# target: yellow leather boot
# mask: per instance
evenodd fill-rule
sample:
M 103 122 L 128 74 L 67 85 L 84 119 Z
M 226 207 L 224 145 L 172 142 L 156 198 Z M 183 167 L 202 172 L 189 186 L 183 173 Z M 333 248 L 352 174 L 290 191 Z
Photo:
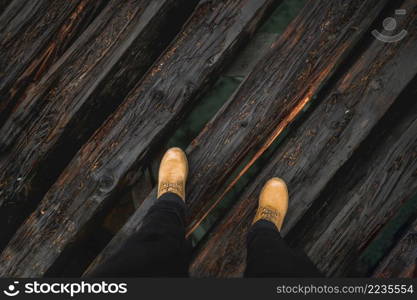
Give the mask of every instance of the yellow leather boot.
M 288 192 L 287 187 L 285 183 L 282 179 L 278 178 L 271 178 L 263 187 L 259 197 L 259 202 L 258 207 L 253 223 L 257 222 L 258 220 L 263 219 L 271 222 L 275 224 L 279 231 L 281 230 L 282 226 L 288 207 Z
M 169 192 L 174 193 L 181 197 L 185 202 L 185 184 L 187 179 L 188 171 L 188 164 L 187 160 L 186 155 L 180 148 L 175 147 L 169 149 L 164 155 L 161 162 L 159 170 L 158 183 L 158 198 L 165 193 Z

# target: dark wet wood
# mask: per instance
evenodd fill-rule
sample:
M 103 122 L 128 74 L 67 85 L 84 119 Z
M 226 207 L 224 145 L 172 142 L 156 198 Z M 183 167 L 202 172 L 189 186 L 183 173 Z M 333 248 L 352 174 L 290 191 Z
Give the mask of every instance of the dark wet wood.
M 35 212 L 26 221 L 18 231 L 0 257 L 0 272 L 2 276 L 26 276 L 35 277 L 44 274 L 83 228 L 98 212 L 109 204 L 119 189 L 132 181 L 132 171 L 145 160 L 148 152 L 170 132 L 175 124 L 197 98 L 210 84 L 243 42 L 256 28 L 262 19 L 277 2 L 268 0 L 253 0 L 247 1 L 234 0 L 226 2 L 216 1 L 203 1 L 175 41 L 147 74 L 143 81 L 135 87 L 118 109 L 81 149 L 46 195 Z
M 178 32 L 198 2 L 184 0 L 144 1 L 132 0 L 126 1 L 112 0 L 106 7 L 63 56 L 47 73 L 20 98 L 17 106 L 0 131 L 1 156 L 0 161 L 0 182 L 1 188 L 0 211 L 0 248 L 4 247 L 21 222 L 33 211 L 44 194 L 80 147 L 124 99 L 130 89 L 136 85 L 152 64 Z
M 307 253 L 323 272 L 330 276 L 363 275 L 363 262 L 358 259 L 363 251 L 398 211 L 405 202 L 412 199 L 417 193 L 417 108 L 412 113 L 406 116 L 402 116 L 394 129 L 387 134 L 378 139 L 372 139 L 368 145 L 368 152 L 358 154 L 343 172 L 330 182 L 330 187 L 319 200 L 317 204 L 297 226 L 302 230 L 296 230 L 294 234 L 298 246 L 303 246 Z M 306 224 L 311 224 L 307 229 Z
M 234 186 L 237 181 L 281 133 L 314 98 L 321 88 L 329 80 L 340 64 L 346 58 L 369 27 L 373 20 L 381 11 L 386 1 L 311 1 L 306 4 L 305 8 L 274 45 L 271 50 L 255 68 L 241 87 L 208 124 L 194 141 L 188 150 L 191 168 L 188 195 L 191 221 L 189 227 L 189 232 L 194 230 L 210 209 Z M 241 164 L 246 164 L 236 178 L 230 177 Z M 248 164 L 243 161 L 252 158 Z
M 73 42 L 84 30 L 108 1 L 104 0 L 58 0 L 54 1 L 46 0 L 29 1 L 25 0 L 14 0 L 0 18 L 0 126 L 4 123 L 9 115 L 21 100 L 29 86 L 38 82 L 43 74 L 57 61 Z
M 8 6 L 12 1 L 13 0 L 0 0 L 0 15 L 5 11 Z
M 372 277 L 383 278 L 417 278 L 417 219 L 405 231 L 405 233 L 388 255 L 382 260 L 374 272 Z
M 221 199 L 225 190 L 221 187 L 247 155 L 250 154 L 256 159 L 309 102 L 331 76 L 341 62 L 351 51 L 359 40 L 368 29 L 373 20 L 382 10 L 386 1 L 309 1 L 306 7 L 275 44 L 268 55 L 262 59 L 240 88 L 194 141 L 189 149 L 190 173 L 188 184 L 187 199 L 190 211 L 191 229 L 202 219 L 216 199 Z M 140 227 L 143 216 L 155 200 L 152 193 L 93 264 L 99 263 L 117 251 L 125 239 Z
M 245 266 L 245 237 L 254 215 L 257 204 L 257 198 L 264 183 L 270 178 L 276 176 L 284 178 L 288 184 L 290 192 L 290 207 L 283 231 L 284 235 L 295 225 L 317 198 L 334 175 L 351 156 L 390 107 L 396 98 L 417 73 L 417 62 L 410 64 L 414 51 L 417 51 L 416 31 L 399 44 L 387 44 L 375 41 L 363 52 L 349 69 L 345 69 L 339 80 L 326 92 L 326 96 L 314 110 L 297 128 L 290 133 L 277 150 L 273 159 L 257 178 L 256 182 L 248 186 L 240 199 L 207 239 L 206 243 L 201 247 L 191 267 L 191 275 L 196 276 L 220 276 L 228 277 L 241 276 Z M 416 10 L 414 1 L 406 1 L 410 13 L 403 22 L 403 26 L 414 26 Z M 338 255 L 334 249 L 321 248 L 317 255 Z M 342 229 L 355 237 L 360 229 L 355 225 L 356 232 L 352 234 L 347 223 Z M 334 226 L 316 219 L 314 224 L 323 224 L 331 231 Z M 381 151 L 396 151 L 387 144 Z M 323 239 L 323 242 L 337 240 L 335 235 L 333 239 Z M 339 263 L 327 262 L 337 268 Z M 401 184 L 397 186 L 399 190 L 406 188 Z M 405 150 L 407 145 L 402 145 Z M 391 179 L 395 182 L 395 176 Z M 312 226 L 309 222 L 306 226 Z M 304 235 L 299 233 L 300 238 Z

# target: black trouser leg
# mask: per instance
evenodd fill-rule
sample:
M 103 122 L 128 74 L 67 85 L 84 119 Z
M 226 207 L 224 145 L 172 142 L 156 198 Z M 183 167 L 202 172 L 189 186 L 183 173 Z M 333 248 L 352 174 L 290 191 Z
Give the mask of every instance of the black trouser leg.
M 101 265 L 96 270 L 91 276 L 96 277 L 187 277 L 191 251 L 191 244 L 185 240 L 185 205 L 182 199 L 178 195 L 171 193 L 166 193 L 159 198 L 146 215 L 142 226 L 138 232 L 129 239 L 120 251 Z
M 245 277 L 322 277 L 320 273 L 306 255 L 302 251 L 298 251 L 290 248 L 281 236 L 275 225 L 271 222 L 264 220 L 258 220 L 251 228 L 248 234 L 247 243 L 247 264 L 245 272 Z

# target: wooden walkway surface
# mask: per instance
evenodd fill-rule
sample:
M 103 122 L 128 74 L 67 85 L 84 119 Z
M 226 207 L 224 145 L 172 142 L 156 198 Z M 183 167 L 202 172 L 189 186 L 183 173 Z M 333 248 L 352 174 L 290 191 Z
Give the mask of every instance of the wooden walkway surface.
M 116 252 L 127 238 L 141 226 L 143 217 L 155 200 L 154 179 L 147 183 L 140 174 L 166 150 L 166 142 L 199 104 L 227 67 L 233 63 L 260 27 L 282 1 L 272 0 L 230 0 L 226 1 L 188 0 L 100 0 L 0 1 L 0 251 L 0 276 L 15 277 L 61 276 L 69 274 L 67 265 L 76 260 L 82 248 L 99 232 L 105 220 L 122 206 L 121 199 L 134 188 L 142 191 L 135 208 L 106 242 L 94 246 L 95 253 L 78 264 L 78 275 L 87 274 L 110 255 Z M 297 16 L 250 70 L 244 80 L 187 147 L 191 173 L 186 190 L 190 221 L 186 236 L 192 237 L 257 163 L 263 160 L 263 167 L 255 172 L 229 208 L 196 244 L 190 274 L 196 277 L 240 277 L 245 267 L 245 236 L 254 214 L 260 189 L 269 177 L 278 176 L 286 179 L 290 192 L 290 206 L 283 233 L 290 244 L 302 248 L 327 276 L 414 277 L 417 273 L 416 223 L 409 219 L 410 227 L 398 231 L 398 239 L 371 271 L 361 271 L 360 257 L 402 207 L 417 195 L 417 1 L 360 0 L 342 1 L 309 0 Z M 374 29 L 391 36 L 407 28 L 407 36 L 394 43 L 383 42 L 371 35 Z M 383 21 L 394 15 L 398 24 L 395 32 L 384 31 Z M 406 14 L 395 15 L 399 8 Z

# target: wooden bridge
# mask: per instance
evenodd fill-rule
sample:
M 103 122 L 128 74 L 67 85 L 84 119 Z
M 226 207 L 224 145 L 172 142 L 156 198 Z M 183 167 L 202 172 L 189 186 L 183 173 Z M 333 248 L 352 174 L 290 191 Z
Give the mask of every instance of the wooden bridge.
M 155 180 L 149 171 L 169 145 L 169 139 L 192 115 L 198 119 L 197 110 L 221 77 L 251 42 L 269 17 L 281 8 L 279 0 L 71 0 L 2 0 L 0 4 L 0 238 L 0 274 L 4 277 L 75 276 L 88 273 L 119 248 L 128 237 L 139 228 L 146 212 L 155 201 Z M 370 267 L 364 267 L 363 256 L 405 206 L 412 204 L 417 194 L 417 3 L 413 0 L 309 0 L 283 33 L 259 51 L 262 55 L 243 72 L 244 78 L 228 98 L 185 144 L 190 164 L 190 174 L 187 190 L 189 213 L 188 237 L 194 239 L 195 249 L 190 276 L 240 277 L 245 267 L 245 236 L 254 214 L 260 189 L 269 177 L 278 176 L 286 179 L 290 192 L 290 206 L 283 233 L 292 246 L 302 248 L 325 274 L 332 276 L 416 277 L 417 239 L 416 215 L 411 213 L 395 231 L 394 239 Z M 380 37 L 398 37 L 402 40 L 387 42 Z

